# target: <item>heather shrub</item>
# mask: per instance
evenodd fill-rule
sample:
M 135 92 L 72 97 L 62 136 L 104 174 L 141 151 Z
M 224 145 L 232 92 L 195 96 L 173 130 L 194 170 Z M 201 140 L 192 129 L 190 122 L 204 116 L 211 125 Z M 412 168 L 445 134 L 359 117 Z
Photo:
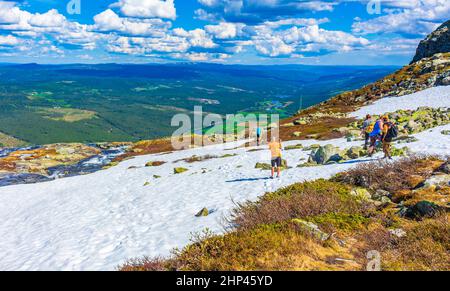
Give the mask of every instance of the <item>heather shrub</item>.
M 256 202 L 249 202 L 239 205 L 234 211 L 230 220 L 231 224 L 238 229 L 247 229 L 252 228 L 258 225 L 280 223 L 278 222 L 289 221 L 296 218 L 303 218 L 312 217 L 328 213 L 361 214 L 366 214 L 370 212 L 371 207 L 367 202 L 361 201 L 356 197 L 351 195 L 351 187 L 346 185 L 321 179 L 316 181 L 300 183 L 292 185 L 275 192 L 264 195 L 261 199 Z
M 400 190 L 410 189 L 414 188 L 427 179 L 443 162 L 436 157 L 425 157 L 413 156 L 404 158 L 394 162 L 386 161 L 385 160 L 374 162 L 361 164 L 358 166 L 343 173 L 339 174 L 332 179 L 333 181 L 340 182 L 355 186 L 367 188 L 374 191 L 382 189 L 389 192 L 394 193 Z
M 360 239 L 366 243 L 363 249 L 362 247 L 361 258 L 370 250 L 376 250 L 381 253 L 383 270 L 396 270 L 409 271 L 413 270 L 434 271 L 450 270 L 450 226 L 448 216 L 444 216 L 437 219 L 431 219 L 412 224 L 410 227 L 405 229 L 406 236 L 401 237 L 397 237 L 391 234 L 388 230 L 381 228 L 374 229 L 364 234 Z

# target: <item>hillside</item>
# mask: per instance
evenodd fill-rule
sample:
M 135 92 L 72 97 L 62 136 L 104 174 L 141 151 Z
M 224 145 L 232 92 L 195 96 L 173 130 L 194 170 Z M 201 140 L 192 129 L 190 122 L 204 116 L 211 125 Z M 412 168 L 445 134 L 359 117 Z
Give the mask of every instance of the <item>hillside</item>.
M 382 257 L 381 266 L 382 270 L 449 270 L 450 262 L 450 203 L 450 87 L 447 82 L 450 71 L 450 52 L 439 52 L 423 58 L 361 89 L 343 93 L 320 104 L 310 107 L 283 121 L 280 129 L 283 140 L 285 165 L 280 179 L 268 179 L 270 155 L 266 145 L 256 146 L 252 138 L 239 140 L 220 145 L 173 151 L 169 141 L 164 139 L 133 143 L 77 144 L 61 144 L 1 152 L 0 168 L 3 173 L 25 174 L 30 172 L 48 179 L 41 183 L 0 187 L 0 249 L 8 250 L 0 259 L 0 270 L 258 270 L 366 270 L 369 251 L 378 251 Z M 398 124 L 400 135 L 393 143 L 394 161 L 383 160 L 381 151 L 369 158 L 363 148 L 359 128 L 363 116 L 368 113 L 375 115 L 385 114 Z M 51 180 L 49 176 L 57 165 L 62 176 L 74 166 L 87 170 L 71 177 Z
M 171 118 L 176 114 L 183 113 L 191 115 L 195 106 L 202 106 L 204 112 L 211 112 L 222 115 L 230 113 L 256 113 L 267 112 L 277 113 L 284 117 L 290 116 L 299 109 L 299 98 L 302 93 L 303 105 L 309 106 L 326 99 L 339 92 L 357 88 L 395 70 L 395 67 L 329 67 L 297 66 L 248 66 L 201 64 L 131 65 L 114 64 L 92 65 L 20 65 L 9 64 L 0 67 L 0 133 L 32 145 L 79 142 L 83 143 L 125 141 L 136 141 L 170 136 L 174 130 L 170 125 Z M 8 146 L 22 145 L 22 143 L 8 141 L 0 136 L 0 142 Z

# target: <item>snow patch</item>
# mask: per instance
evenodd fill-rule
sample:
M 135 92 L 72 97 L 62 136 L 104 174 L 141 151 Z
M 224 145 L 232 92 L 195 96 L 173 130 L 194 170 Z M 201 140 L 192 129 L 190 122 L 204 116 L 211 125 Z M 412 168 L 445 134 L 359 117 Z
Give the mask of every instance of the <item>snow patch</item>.
M 399 97 L 388 97 L 375 101 L 372 105 L 365 106 L 349 115 L 350 117 L 363 118 L 368 114 L 376 115 L 392 112 L 403 109 L 404 110 L 415 110 L 421 107 L 444 108 L 450 107 L 450 86 L 442 86 L 440 87 L 434 87 L 412 94 Z

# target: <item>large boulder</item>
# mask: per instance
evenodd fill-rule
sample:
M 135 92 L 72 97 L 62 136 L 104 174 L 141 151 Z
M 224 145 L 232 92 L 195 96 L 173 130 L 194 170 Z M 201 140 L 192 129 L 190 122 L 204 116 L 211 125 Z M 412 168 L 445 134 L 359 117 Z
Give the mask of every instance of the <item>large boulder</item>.
M 367 154 L 367 153 L 363 148 L 358 146 L 353 146 L 355 147 L 352 147 L 348 150 L 347 150 L 346 154 L 349 158 L 354 159 L 356 159 Z
M 406 127 L 407 128 L 409 133 L 411 133 L 411 134 L 420 132 L 422 128 L 421 124 L 413 120 L 409 120 Z
M 431 177 L 424 182 L 424 184 L 423 188 L 433 188 L 435 189 L 439 187 L 446 186 L 450 186 L 450 174 L 443 174 L 439 175 L 435 175 Z
M 327 145 L 319 147 L 315 153 L 311 156 L 312 161 L 316 162 L 318 164 L 326 164 L 332 162 L 338 162 L 342 160 L 343 158 L 341 154 L 341 150 L 337 147 L 334 146 L 330 144 Z
M 439 171 L 446 174 L 450 174 L 450 163 L 449 161 L 445 163 L 437 170 Z

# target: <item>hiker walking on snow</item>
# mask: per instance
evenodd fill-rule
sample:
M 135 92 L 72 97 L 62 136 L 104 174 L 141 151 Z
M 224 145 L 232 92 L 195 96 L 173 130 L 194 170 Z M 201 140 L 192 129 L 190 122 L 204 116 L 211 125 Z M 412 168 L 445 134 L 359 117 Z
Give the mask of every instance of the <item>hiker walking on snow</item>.
M 275 167 L 277 170 L 277 177 L 279 178 L 281 175 L 282 158 L 281 151 L 282 150 L 281 139 L 279 142 L 278 139 L 274 137 L 272 137 L 271 141 L 268 146 L 271 152 L 271 167 L 272 165 L 271 172 L 271 179 L 275 178 L 274 177 Z
M 383 129 L 382 127 L 383 134 L 382 141 L 383 147 L 383 151 L 385 155 L 384 158 L 385 159 L 387 158 L 392 159 L 391 152 L 391 143 L 394 138 L 398 136 L 398 130 L 395 124 L 389 121 L 389 117 L 385 116 L 383 118 Z
M 362 130 L 362 134 L 364 137 L 365 141 L 364 146 L 364 148 L 366 151 L 369 145 L 370 137 L 370 133 L 372 132 L 374 125 L 371 115 L 367 114 L 366 118 L 363 123 L 361 130 Z
M 382 128 L 383 130 L 383 120 L 381 116 L 375 123 L 372 131 L 369 135 L 370 139 L 370 146 L 368 152 L 369 157 L 373 157 L 372 156 L 376 150 L 377 144 L 381 139 L 383 134 Z
M 261 145 L 260 144 L 261 137 L 262 133 L 262 129 L 259 127 L 258 126 L 256 130 L 257 140 L 257 146 Z

